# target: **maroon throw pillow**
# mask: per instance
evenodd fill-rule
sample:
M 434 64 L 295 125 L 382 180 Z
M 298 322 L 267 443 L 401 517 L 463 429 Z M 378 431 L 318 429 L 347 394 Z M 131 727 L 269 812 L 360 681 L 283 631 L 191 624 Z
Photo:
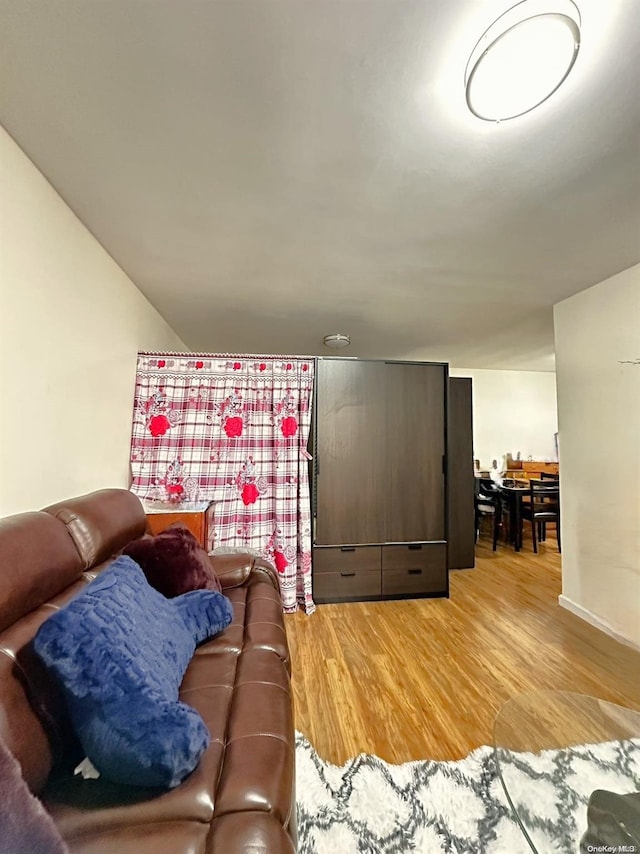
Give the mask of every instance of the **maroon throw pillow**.
M 183 523 L 177 522 L 155 536 L 146 536 L 130 542 L 122 552 L 133 559 L 142 569 L 150 585 L 165 596 L 171 598 L 195 590 L 203 589 L 221 591 L 221 586 L 206 552 L 192 533 Z

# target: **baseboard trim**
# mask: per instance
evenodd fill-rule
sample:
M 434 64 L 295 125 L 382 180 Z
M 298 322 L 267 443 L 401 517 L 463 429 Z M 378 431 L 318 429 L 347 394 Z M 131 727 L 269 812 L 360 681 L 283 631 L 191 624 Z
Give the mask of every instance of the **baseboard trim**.
M 617 631 L 605 621 L 587 609 L 572 600 L 563 594 L 560 594 L 558 598 L 559 605 L 591 625 L 607 634 L 619 642 L 636 650 L 640 651 L 640 645 L 631 639 Z

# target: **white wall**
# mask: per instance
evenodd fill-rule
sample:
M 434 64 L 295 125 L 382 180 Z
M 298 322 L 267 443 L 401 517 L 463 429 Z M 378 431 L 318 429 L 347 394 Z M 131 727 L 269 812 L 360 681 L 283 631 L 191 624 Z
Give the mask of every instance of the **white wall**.
M 625 271 L 554 306 L 554 315 L 561 453 L 561 481 L 563 556 L 563 593 L 560 603 L 594 623 L 640 646 L 640 363 L 640 264 Z
M 32 509 L 97 488 L 129 485 L 129 445 L 137 349 L 186 350 L 185 345 L 89 232 L 10 137 L 0 129 L 0 516 Z
M 530 456 L 535 460 L 556 460 L 554 434 L 557 430 L 556 384 L 555 373 L 496 370 L 483 370 L 451 368 L 450 375 L 471 377 L 473 382 L 473 412 L 474 458 L 479 459 L 484 470 L 490 468 L 493 459 L 497 459 L 499 464 L 506 453 L 510 451 L 515 459 L 518 450 L 525 461 Z

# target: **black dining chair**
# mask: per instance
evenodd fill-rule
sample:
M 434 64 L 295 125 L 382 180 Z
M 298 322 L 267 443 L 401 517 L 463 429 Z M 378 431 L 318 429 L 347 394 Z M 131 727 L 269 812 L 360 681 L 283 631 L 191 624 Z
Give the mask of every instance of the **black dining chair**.
M 558 485 L 550 481 L 542 479 L 538 480 L 531 480 L 528 492 L 530 501 L 522 503 L 521 514 L 521 526 L 525 519 L 531 522 L 533 549 L 534 553 L 538 552 L 538 540 L 542 541 L 546 540 L 546 524 L 550 522 L 555 523 L 558 551 L 561 552 L 560 513 L 560 493 Z
M 496 551 L 499 534 L 502 524 L 503 505 L 500 491 L 490 478 L 476 478 L 474 499 L 475 515 L 475 540 L 478 541 L 481 522 L 483 517 L 490 517 L 492 521 L 492 550 Z
M 559 475 L 554 473 L 546 472 L 540 472 L 540 480 L 552 482 L 559 483 Z

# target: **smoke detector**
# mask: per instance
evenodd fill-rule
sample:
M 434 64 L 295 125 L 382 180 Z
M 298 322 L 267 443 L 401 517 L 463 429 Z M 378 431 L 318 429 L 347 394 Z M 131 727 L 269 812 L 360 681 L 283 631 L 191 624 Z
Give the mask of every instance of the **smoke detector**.
M 340 349 L 346 347 L 350 344 L 350 337 L 340 333 L 326 335 L 323 340 L 325 345 L 326 346 L 333 349 Z

